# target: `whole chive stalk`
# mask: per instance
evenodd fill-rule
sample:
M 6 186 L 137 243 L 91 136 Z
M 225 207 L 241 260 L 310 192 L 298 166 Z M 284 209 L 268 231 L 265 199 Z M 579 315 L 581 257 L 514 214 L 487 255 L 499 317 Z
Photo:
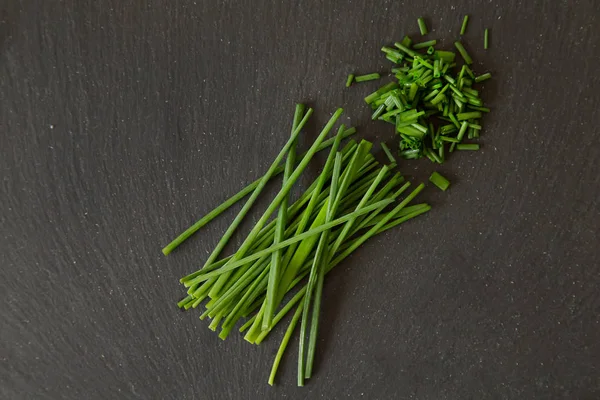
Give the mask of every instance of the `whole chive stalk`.
M 354 74 L 349 74 L 346 81 L 346 87 L 350 87 L 352 84 L 354 80 Z
M 271 264 L 267 289 L 267 298 L 274 299 L 280 272 L 280 264 L 282 255 L 280 249 L 272 254 Z M 286 195 L 283 199 L 279 207 L 273 243 L 277 243 L 283 240 L 287 218 L 288 196 Z M 290 148 L 286 162 L 283 179 L 282 186 L 285 185 L 293 171 L 295 162 L 295 142 Z M 304 109 L 304 105 L 298 104 L 296 107 L 292 128 L 292 135 L 301 120 Z M 263 323 L 263 327 L 269 327 L 273 316 L 274 310 L 270 307 L 266 307 L 265 316 Z M 270 302 L 266 303 L 270 305 L 274 303 Z
M 431 46 L 435 46 L 437 44 L 437 40 L 431 40 L 427 41 L 414 44 L 412 47 L 412 48 L 416 50 L 421 49 L 427 48 Z
M 228 209 L 233 205 L 252 192 L 258 187 L 262 180 L 262 177 L 247 186 L 239 192 L 208 213 L 182 233 L 166 246 L 162 249 L 163 255 L 168 255 L 176 248 L 196 232 Z M 318 149 L 320 151 L 331 146 L 335 140 L 332 138 L 321 143 Z M 344 132 L 343 139 L 356 133 L 356 129 L 353 127 L 348 129 Z M 276 171 L 273 176 L 277 175 L 283 172 L 284 168 L 281 166 L 276 169 Z M 393 86 L 398 84 L 392 83 Z M 305 153 L 300 156 L 304 157 Z
M 457 150 L 472 151 L 476 151 L 480 149 L 480 145 L 478 144 L 457 144 L 456 147 Z
M 425 21 L 423 17 L 419 17 L 417 21 L 421 35 L 425 35 L 429 32 L 428 31 Z
M 467 27 L 469 18 L 469 15 L 465 15 L 463 19 L 462 25 L 460 30 L 460 34 L 461 36 L 465 34 L 466 32 Z
M 447 179 L 437 172 L 433 172 L 430 177 L 429 180 L 431 182 L 436 186 L 443 191 L 447 190 L 450 184 L 450 183 Z
M 456 41 L 454 44 L 457 49 L 463 58 L 466 64 L 472 64 L 472 59 L 464 47 L 461 42 Z
M 328 241 L 328 229 L 321 233 L 314 258 L 307 286 L 304 302 L 303 312 L 301 322 L 299 344 L 298 367 L 298 386 L 304 386 L 305 370 L 305 346 L 306 332 L 308 324 L 308 318 L 312 295 L 319 276 L 318 270 L 325 267 L 321 265 L 324 258 Z M 334 171 L 331 182 L 328 206 L 325 222 L 330 222 L 337 207 L 336 201 L 340 201 L 336 198 L 341 169 L 341 155 L 338 153 L 335 160 Z M 318 300 L 318 294 L 315 298 L 315 302 Z
M 489 30 L 487 27 L 484 32 L 484 49 L 486 49 L 486 51 L 489 47 Z
M 380 79 L 380 74 L 378 73 L 371 73 L 369 74 L 362 75 L 356 76 L 354 77 L 354 81 L 357 82 L 371 81 L 372 80 Z

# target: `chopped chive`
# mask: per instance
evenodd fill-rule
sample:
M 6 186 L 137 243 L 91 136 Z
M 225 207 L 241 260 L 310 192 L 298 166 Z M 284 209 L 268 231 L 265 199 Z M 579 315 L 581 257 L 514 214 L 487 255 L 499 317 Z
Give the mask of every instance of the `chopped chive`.
M 466 31 L 469 18 L 469 15 L 465 15 L 464 17 L 460 31 L 460 34 L 461 36 L 465 34 Z
M 430 46 L 427 50 L 427 54 L 430 55 L 434 54 L 435 50 L 436 49 L 432 46 Z
M 414 44 L 412 47 L 412 48 L 416 50 L 421 49 L 427 48 L 431 46 L 435 46 L 437 44 L 437 40 L 431 40 L 427 41 Z
M 381 146 L 387 157 L 391 163 L 396 163 L 396 160 L 393 156 L 390 150 L 387 145 L 383 142 L 381 142 Z
M 482 82 L 486 80 L 491 78 L 491 73 L 488 72 L 488 73 L 483 74 L 479 76 L 475 77 L 474 81 L 477 83 Z
M 412 43 L 412 39 L 409 36 L 405 35 L 401 42 L 400 42 L 403 46 L 408 47 L 410 47 Z
M 484 31 L 484 49 L 486 49 L 486 51 L 489 47 L 489 30 L 487 27 Z
M 372 73 L 363 75 L 355 76 L 355 79 L 354 77 L 355 82 L 361 82 L 373 80 L 380 79 L 380 74 L 378 73 Z
M 394 43 L 394 45 L 405 53 L 412 57 L 418 56 L 418 53 L 415 52 L 406 46 L 399 42 Z
M 375 120 L 382 114 L 386 107 L 385 104 L 381 104 L 372 115 L 372 120 Z
M 450 183 L 447 179 L 437 172 L 434 171 L 431 175 L 429 179 L 429 181 L 433 183 L 436 186 L 443 191 L 447 190 L 448 186 L 449 187 Z
M 465 120 L 481 118 L 482 114 L 478 111 L 475 111 L 473 112 L 460 113 L 456 116 L 459 121 Z
M 435 57 L 449 64 L 453 62 L 454 62 L 455 57 L 455 53 L 450 51 L 445 51 L 437 50 L 434 54 Z
M 347 78 L 346 85 L 346 87 L 350 87 L 352 84 L 354 80 L 354 74 L 349 74 Z
M 489 113 L 491 111 L 490 108 L 484 107 L 475 106 L 470 104 L 467 104 L 468 108 L 478 111 L 483 112 Z
M 441 136 L 441 140 L 447 142 L 454 143 L 458 143 L 459 141 L 458 139 L 447 136 Z
M 439 78 L 440 76 L 440 60 L 436 60 L 438 59 L 434 60 L 434 70 L 433 75 L 435 78 Z
M 472 64 L 472 60 L 471 58 L 464 47 L 460 42 L 457 41 L 453 44 L 455 44 L 455 46 L 463 58 L 466 64 Z
M 456 147 L 457 150 L 476 151 L 480 149 L 480 148 L 479 144 L 457 144 Z
M 376 91 L 372 93 L 364 99 L 367 104 L 370 104 L 377 100 L 379 97 L 388 92 L 398 87 L 398 83 L 394 82 L 391 82 L 383 86 Z
M 462 140 L 467 129 L 468 125 L 467 121 L 463 121 L 458 134 L 456 138 L 458 141 L 458 142 L 462 141 Z
M 417 21 L 421 35 L 426 35 L 428 32 L 426 24 L 424 19 L 422 18 L 424 17 L 420 17 Z

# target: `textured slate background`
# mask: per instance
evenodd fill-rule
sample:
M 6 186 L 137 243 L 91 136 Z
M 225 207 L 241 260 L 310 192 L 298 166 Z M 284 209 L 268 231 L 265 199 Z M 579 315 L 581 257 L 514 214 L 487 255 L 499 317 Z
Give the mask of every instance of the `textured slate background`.
M 425 399 L 591 399 L 600 397 L 599 194 L 598 160 L 600 156 L 599 2 L 593 0 L 565 1 L 326 1 L 9 1 L 0 1 L 0 266 L 0 397 L 7 399 L 302 399 L 306 398 Z M 440 169 L 454 184 L 446 194 L 429 188 L 422 197 L 436 207 L 426 216 L 371 241 L 329 277 L 325 290 L 324 321 L 315 376 L 304 389 L 295 388 L 295 343 L 280 372 L 279 385 L 271 389 L 265 382 L 283 330 L 260 347 L 249 346 L 237 334 L 222 343 L 193 312 L 179 313 L 173 305 L 183 294 L 177 280 L 202 262 L 234 214 L 219 219 L 166 259 L 159 249 L 183 228 L 264 171 L 287 137 L 294 102 L 303 101 L 317 108 L 309 138 L 338 105 L 347 109 L 343 121 L 361 127 L 361 137 L 394 141 L 389 127 L 371 121 L 361 98 L 376 87 L 375 82 L 344 89 L 345 74 L 387 69 L 378 48 L 417 30 L 416 18 L 424 14 L 433 32 L 427 38 L 455 39 L 464 12 L 472 15 L 466 40 L 480 72 L 490 70 L 496 78 L 485 86 L 484 97 L 494 110 L 485 123 L 482 152 L 456 155 Z M 428 163 L 403 164 L 400 169 L 418 180 L 428 176 L 433 167 Z M 491 50 L 482 51 L 482 28 L 491 27 Z M 316 165 L 306 176 L 315 177 Z

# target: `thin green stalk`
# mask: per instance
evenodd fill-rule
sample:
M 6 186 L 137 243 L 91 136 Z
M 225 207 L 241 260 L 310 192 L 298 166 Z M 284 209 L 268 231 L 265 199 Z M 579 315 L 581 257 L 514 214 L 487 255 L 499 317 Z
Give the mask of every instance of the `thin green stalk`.
M 304 308 L 302 316 L 299 343 L 298 370 L 298 386 L 304 386 L 304 361 L 305 363 L 304 346 L 311 298 L 314 286 L 318 275 L 317 272 L 321 265 L 328 242 L 328 230 L 324 230 L 321 234 L 314 259 L 312 268 L 309 277 L 304 303 Z M 341 200 L 337 197 L 338 184 L 341 168 L 341 155 L 339 152 L 336 156 L 330 189 L 328 208 L 325 222 L 330 222 L 333 218 L 336 207 L 335 202 Z M 287 287 L 283 288 L 287 291 Z
M 168 255 L 177 247 L 201 228 L 210 222 L 243 198 L 254 191 L 259 185 L 263 178 L 263 176 L 250 184 L 204 216 L 183 232 L 175 239 L 162 249 L 163 255 Z M 334 142 L 334 138 L 332 138 L 322 142 L 318 149 L 320 151 L 330 147 Z M 356 129 L 352 127 L 344 131 L 343 138 L 346 138 L 356 133 Z M 279 166 L 275 171 L 274 176 L 283 172 L 285 167 Z M 303 153 L 300 157 L 301 159 L 307 154 Z
M 265 317 L 263 321 L 263 328 L 269 327 L 274 311 L 272 307 L 279 276 L 280 275 L 281 249 L 272 253 L 271 265 L 267 290 L 267 298 L 272 300 L 268 300 L 265 312 Z M 273 243 L 278 243 L 283 239 L 287 217 L 288 195 L 286 195 L 282 201 L 278 212 L 276 228 Z M 282 186 L 286 183 L 293 171 L 295 162 L 295 147 L 291 146 L 286 162 Z M 303 105 L 297 105 L 292 128 L 292 135 L 301 119 L 303 112 Z
M 301 303 L 298 307 L 293 317 L 281 343 L 275 358 L 268 381 L 271 386 L 274 384 L 274 380 L 279 366 L 280 362 L 295 328 L 301 315 L 302 315 L 303 304 Z

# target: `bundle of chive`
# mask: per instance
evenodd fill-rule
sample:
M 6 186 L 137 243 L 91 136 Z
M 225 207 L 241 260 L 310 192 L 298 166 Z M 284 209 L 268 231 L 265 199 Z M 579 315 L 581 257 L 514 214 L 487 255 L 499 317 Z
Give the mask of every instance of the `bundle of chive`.
M 386 58 L 396 65 L 390 70 L 397 80 L 383 86 L 365 98 L 365 102 L 373 108 L 372 119 L 385 121 L 395 126 L 395 132 L 400 135 L 399 154 L 404 159 L 417 159 L 425 156 L 435 163 L 444 163 L 446 156 L 446 145 L 450 153 L 456 150 L 479 150 L 479 143 L 465 143 L 464 139 L 471 140 L 479 138 L 482 127 L 480 119 L 491 110 L 485 107 L 478 91 L 472 86 L 491 78 L 491 73 L 485 73 L 477 77 L 471 68 L 472 59 L 460 41 L 453 43 L 465 63 L 458 69 L 455 52 L 436 50 L 436 39 L 413 44 L 411 37 L 405 36 L 402 41 L 394 43 L 394 48 L 384 46 L 381 50 L 386 54 Z M 381 78 L 378 73 L 359 76 L 350 75 L 345 83 L 347 87 L 354 83 Z M 418 24 L 422 35 L 426 35 L 428 31 L 423 18 L 418 18 Z M 469 16 L 465 16 L 460 32 L 461 36 L 465 34 Z M 489 32 L 487 28 L 484 33 L 484 49 L 488 48 Z
M 299 321 L 300 325 L 298 368 L 298 386 L 311 376 L 316 344 L 324 276 L 368 239 L 395 226 L 427 212 L 431 207 L 427 204 L 408 205 L 423 188 L 422 183 L 402 200 L 392 206 L 410 186 L 399 173 L 393 173 L 394 159 L 390 156 L 391 165 L 380 165 L 370 152 L 372 145 L 366 141 L 356 142 L 351 140 L 340 149 L 341 140 L 354 133 L 354 129 L 345 130 L 344 125 L 340 126 L 334 138 L 324 140 L 341 114 L 341 108 L 336 111 L 308 151 L 302 157 L 296 157 L 296 141 L 313 110 L 304 111 L 304 106 L 298 105 L 294 116 L 291 136 L 265 175 L 203 218 L 163 249 L 163 253 L 168 254 L 197 230 L 247 194 L 252 194 L 201 269 L 180 280 L 187 289 L 187 296 L 177 304 L 184 309 L 195 308 L 208 298 L 200 319 L 211 318 L 210 329 L 215 330 L 221 325 L 219 337 L 225 340 L 241 318 L 250 317 L 239 330 L 246 331 L 245 338 L 249 343 L 260 344 L 289 311 L 295 311 L 276 356 L 269 379 L 269 384 L 273 384 L 280 360 Z M 281 189 L 234 255 L 219 259 L 222 250 L 268 181 L 279 172 L 283 172 L 283 181 Z M 327 160 L 319 176 L 296 201 L 290 203 L 289 192 L 316 152 L 331 146 Z M 284 302 L 286 294 L 296 287 L 300 287 L 290 299 Z M 273 221 L 267 221 L 277 211 Z M 285 166 L 280 165 L 286 156 Z

